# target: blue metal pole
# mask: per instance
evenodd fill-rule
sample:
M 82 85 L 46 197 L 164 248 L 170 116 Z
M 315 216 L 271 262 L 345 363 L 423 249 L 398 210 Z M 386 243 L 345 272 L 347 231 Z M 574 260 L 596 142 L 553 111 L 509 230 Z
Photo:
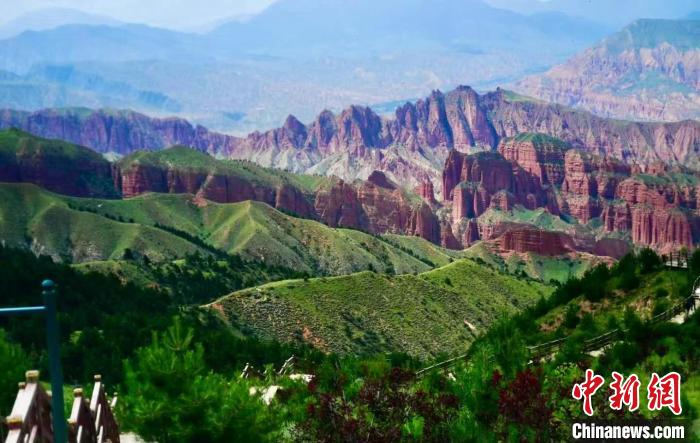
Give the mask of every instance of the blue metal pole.
M 67 441 L 66 422 L 64 410 L 63 383 L 62 367 L 60 360 L 60 335 L 56 312 L 56 300 L 55 285 L 53 281 L 45 279 L 42 283 L 42 292 L 46 313 L 47 338 L 52 398 L 52 416 L 54 437 L 53 441 L 57 443 L 64 443 Z
M 0 316 L 17 316 L 29 314 L 42 314 L 45 310 L 45 306 L 33 306 L 31 307 L 4 308 L 0 309 Z

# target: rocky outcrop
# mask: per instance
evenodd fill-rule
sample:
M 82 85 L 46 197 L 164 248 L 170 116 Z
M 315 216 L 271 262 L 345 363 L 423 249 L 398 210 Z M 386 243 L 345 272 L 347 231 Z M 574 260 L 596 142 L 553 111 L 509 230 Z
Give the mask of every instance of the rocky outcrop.
M 534 253 L 539 255 L 552 256 L 562 255 L 566 253 L 574 250 L 571 238 L 565 234 L 526 227 L 510 229 L 499 238 L 500 249 L 504 251 L 512 251 L 520 253 Z
M 477 239 L 489 240 L 495 238 L 506 230 L 507 224 L 494 224 L 490 219 L 483 221 L 479 218 L 491 208 L 505 213 L 518 205 L 528 209 L 544 208 L 551 214 L 572 217 L 584 225 L 599 218 L 603 232 L 624 234 L 635 244 L 650 246 L 662 251 L 682 247 L 692 247 L 698 237 L 698 189 L 700 178 L 689 170 L 679 167 L 655 165 L 644 172 L 614 159 L 604 158 L 576 149 L 568 149 L 558 141 L 547 139 L 547 145 L 532 142 L 537 136 L 530 134 L 522 134 L 515 138 L 504 140 L 499 147 L 500 154 L 492 152 L 467 155 L 453 150 L 448 157 L 443 175 L 443 195 L 451 197 L 444 203 L 451 208 L 450 225 L 456 239 L 463 245 L 469 245 Z M 616 255 L 625 249 L 619 244 L 611 242 L 597 244 L 590 235 L 582 237 L 573 236 L 574 244 L 568 249 L 596 253 L 609 252 Z M 478 226 L 478 235 L 473 227 L 476 222 Z
M 349 184 L 339 179 L 332 187 L 316 192 L 315 209 L 319 219 L 330 226 L 355 228 L 374 233 L 392 232 L 419 236 L 437 244 L 441 242 L 441 225 L 430 205 L 424 202 L 412 204 L 398 187 L 381 172 L 375 171 L 370 175 L 371 179 L 357 184 Z
M 420 183 L 414 190 L 416 194 L 420 196 L 423 200 L 432 206 L 437 203 L 435 196 L 434 187 L 432 181 L 426 180 Z
M 394 118 L 381 118 L 368 107 L 353 106 L 336 115 L 325 110 L 308 126 L 290 115 L 280 128 L 239 137 L 215 133 L 178 119 L 154 119 L 127 111 L 46 110 L 33 113 L 0 110 L 0 127 L 19 126 L 44 135 L 78 141 L 101 151 L 125 154 L 140 149 L 158 150 L 176 142 L 224 158 L 242 159 L 299 172 L 311 172 L 341 178 L 318 190 L 300 189 L 285 180 L 268 182 L 219 170 L 142 163 L 132 168 L 116 168 L 111 191 L 128 197 L 145 192 L 188 192 L 220 203 L 254 199 L 302 216 L 319 219 L 331 226 L 345 226 L 376 233 L 391 232 L 417 235 L 456 249 L 493 235 L 502 228 L 484 226 L 479 220 L 488 210 L 510 211 L 519 206 L 533 210 L 544 207 L 550 214 L 574 218 L 584 225 L 598 219 L 603 233 L 618 233 L 634 242 L 662 249 L 694 244 L 699 239 L 697 170 L 700 166 L 696 150 L 700 143 L 700 122 L 640 123 L 607 120 L 583 112 L 520 97 L 502 89 L 481 96 L 466 86 L 447 93 L 434 91 L 425 99 L 398 107 Z M 95 195 L 95 190 L 68 184 L 73 178 L 55 179 L 35 158 L 29 173 L 1 164 L 0 170 L 8 180 L 34 180 L 58 191 L 78 195 Z M 423 203 L 408 198 L 403 189 L 416 189 Z M 78 175 L 70 164 L 59 173 Z M 585 249 L 592 249 L 594 241 L 587 241 Z M 80 168 L 102 168 L 95 163 Z M 442 183 L 435 191 L 432 183 Z
M 511 138 L 503 139 L 498 148 L 498 152 L 506 159 L 515 163 L 529 174 L 536 178 L 540 185 L 560 185 L 564 177 L 564 153 L 570 147 L 560 139 L 542 134 L 523 133 Z

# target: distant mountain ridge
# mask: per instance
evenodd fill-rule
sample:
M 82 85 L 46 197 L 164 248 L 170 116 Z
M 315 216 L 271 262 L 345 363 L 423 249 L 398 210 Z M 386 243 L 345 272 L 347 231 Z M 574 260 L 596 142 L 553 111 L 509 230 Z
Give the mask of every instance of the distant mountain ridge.
M 492 7 L 478 0 L 398 0 L 370 1 L 282 0 L 246 21 L 232 20 L 202 34 L 131 24 L 108 25 L 99 21 L 25 32 L 0 42 L 0 70 L 13 72 L 18 78 L 0 80 L 0 106 L 29 110 L 51 107 L 118 107 L 159 115 L 176 115 L 223 132 L 240 134 L 281 125 L 289 112 L 306 121 L 312 120 L 319 109 L 329 108 L 337 112 L 351 104 L 371 105 L 420 96 L 425 90 L 451 88 L 465 81 L 484 89 L 519 78 L 528 73 L 543 70 L 606 35 L 611 29 L 589 20 L 557 14 L 532 17 Z M 71 75 L 55 76 L 57 70 Z
M 12 37 L 26 31 L 41 31 L 69 24 L 98 25 L 120 25 L 120 21 L 107 16 L 87 13 L 76 9 L 53 7 L 28 12 L 17 17 L 9 21 L 0 24 L 0 39 Z
M 515 85 L 515 90 L 549 101 L 588 110 L 602 116 L 653 121 L 667 121 L 700 118 L 700 20 L 638 20 L 594 46 L 542 75 L 536 75 L 525 79 Z
M 177 118 L 160 119 L 129 111 L 70 109 L 29 112 L 0 110 L 0 128 L 16 127 L 43 137 L 60 139 L 90 147 L 102 153 L 112 152 L 122 155 L 138 150 L 156 150 L 175 145 L 189 146 L 222 158 L 251 160 L 261 165 L 305 173 L 337 176 L 345 180 L 366 179 L 375 170 L 383 171 L 395 182 L 410 189 L 427 181 L 437 183 L 450 150 L 470 152 L 495 149 L 501 140 L 525 132 L 539 132 L 562 139 L 572 146 L 594 154 L 619 159 L 644 170 L 657 162 L 682 165 L 697 170 L 700 166 L 696 148 L 700 142 L 700 122 L 652 123 L 619 121 L 597 117 L 588 113 L 523 97 L 501 89 L 481 95 L 464 85 L 446 94 L 435 90 L 425 99 L 399 106 L 391 118 L 382 118 L 367 107 L 353 106 L 336 115 L 328 111 L 321 112 L 312 123 L 304 124 L 290 115 L 283 126 L 266 132 L 254 132 L 243 138 L 217 133 Z

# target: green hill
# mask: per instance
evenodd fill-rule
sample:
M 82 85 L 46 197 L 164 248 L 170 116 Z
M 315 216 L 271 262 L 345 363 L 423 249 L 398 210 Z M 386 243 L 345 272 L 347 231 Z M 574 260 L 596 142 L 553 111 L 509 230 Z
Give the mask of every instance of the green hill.
M 108 161 L 91 149 L 63 141 L 46 139 L 15 129 L 0 131 L 0 181 L 13 182 L 26 182 L 35 183 L 53 191 L 67 194 L 84 196 L 117 197 L 118 193 L 115 189 L 111 174 L 111 167 Z
M 418 275 L 391 276 L 365 272 L 340 277 L 282 281 L 240 291 L 222 298 L 210 306 L 220 312 L 234 328 L 248 334 L 285 341 L 307 342 L 325 351 L 348 353 L 402 352 L 425 358 L 442 353 L 456 353 L 466 349 L 476 336 L 502 315 L 515 312 L 533 303 L 550 292 L 550 287 L 531 281 L 523 281 L 479 265 L 469 260 L 460 260 L 446 266 Z
M 0 184 L 0 239 L 13 246 L 29 247 L 34 250 L 57 258 L 80 262 L 122 258 L 127 247 L 139 256 L 146 255 L 152 260 L 170 260 L 197 251 L 204 253 L 209 247 L 250 259 L 313 274 L 337 275 L 371 269 L 379 272 L 402 273 L 422 272 L 433 268 L 434 257 L 447 257 L 448 252 L 437 246 L 416 242 L 417 247 L 400 247 L 379 237 L 348 229 L 334 229 L 317 222 L 288 216 L 263 203 L 250 201 L 231 204 L 202 203 L 187 195 L 147 194 L 126 200 L 83 199 L 56 195 L 29 184 Z
M 515 275 L 523 275 L 546 282 L 555 281 L 563 283 L 572 277 L 580 277 L 588 270 L 600 263 L 607 262 L 603 258 L 590 254 L 582 253 L 570 254 L 566 256 L 542 256 L 534 253 L 514 254 L 504 257 L 495 252 L 493 247 L 485 242 L 478 242 L 462 252 L 463 256 L 474 260 L 479 263 L 487 265 L 503 272 Z
M 130 249 L 157 261 L 177 257 L 196 252 L 205 253 L 204 249 L 178 236 L 160 229 L 140 224 L 119 222 L 99 215 L 74 209 L 70 206 L 75 199 L 54 194 L 29 184 L 0 184 L 0 240 L 7 246 L 29 248 L 36 253 L 52 256 L 56 260 L 76 262 L 122 258 L 126 250 Z

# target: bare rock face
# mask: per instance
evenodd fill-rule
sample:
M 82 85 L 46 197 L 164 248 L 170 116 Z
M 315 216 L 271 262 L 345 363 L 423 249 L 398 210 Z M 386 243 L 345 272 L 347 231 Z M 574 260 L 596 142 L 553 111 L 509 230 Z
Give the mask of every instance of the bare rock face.
M 498 148 L 498 152 L 506 159 L 515 163 L 528 173 L 537 179 L 540 185 L 550 184 L 555 185 L 560 185 L 564 177 L 564 153 L 569 147 L 566 143 L 556 138 L 542 134 L 531 134 L 525 133 L 511 138 L 503 139 Z
M 371 183 L 379 187 L 384 189 L 393 190 L 397 189 L 397 186 L 389 180 L 387 176 L 381 171 L 373 171 L 367 179 L 367 182 Z
M 472 183 L 472 187 L 476 189 L 483 189 L 489 196 L 488 200 L 490 201 L 490 195 L 504 189 L 511 189 L 513 184 L 513 165 L 495 152 L 483 152 L 472 155 L 463 154 L 457 151 L 451 151 L 443 171 L 443 199 L 450 199 L 452 192 L 459 183 L 466 182 Z M 476 195 L 472 191 L 469 195 Z
M 623 240 L 611 238 L 604 238 L 595 242 L 592 251 L 594 255 L 610 257 L 617 259 L 621 258 L 630 251 L 630 245 Z
M 473 242 L 475 237 L 467 227 L 489 209 L 507 212 L 519 204 L 528 209 L 544 208 L 551 214 L 572 216 L 584 225 L 599 217 L 605 231 L 627 234 L 633 243 L 663 250 L 692 246 L 697 236 L 698 216 L 698 185 L 700 179 L 690 171 L 679 166 L 652 164 L 642 173 L 642 168 L 633 168 L 618 160 L 597 156 L 578 149 L 568 149 L 559 141 L 530 134 L 522 134 L 517 137 L 503 140 L 499 146 L 500 155 L 492 152 L 468 155 L 453 150 L 448 157 L 443 174 L 443 196 L 451 196 L 451 226 L 457 240 L 464 246 Z M 574 238 L 574 245 L 568 249 L 590 252 L 608 252 L 618 254 L 623 248 L 619 244 L 603 243 L 597 246 L 592 239 Z M 486 226 L 478 221 L 480 239 L 493 239 L 504 226 Z M 524 238 L 533 239 L 534 234 L 527 233 Z M 537 252 L 531 246 L 529 252 Z
M 565 234 L 561 233 L 541 230 L 528 227 L 510 229 L 501 236 L 499 240 L 502 251 L 512 251 L 520 253 L 534 253 L 539 255 L 552 256 L 562 255 L 573 250 L 571 238 Z
M 407 232 L 410 234 L 423 238 L 435 244 L 440 244 L 441 240 L 441 227 L 439 222 L 431 207 L 426 202 L 421 202 L 418 207 L 413 209 L 410 216 Z
M 692 247 L 693 243 L 693 218 L 691 210 L 696 210 L 697 204 L 695 187 L 688 185 L 680 185 L 669 180 L 664 177 L 639 175 L 625 180 L 619 184 L 616 190 L 616 197 L 620 200 L 624 200 L 628 208 L 628 225 L 634 242 L 639 244 L 650 245 L 660 249 L 673 249 L 681 246 Z
M 316 192 L 315 210 L 320 220 L 330 226 L 347 227 L 359 229 L 374 233 L 399 233 L 418 236 L 437 244 L 441 243 L 441 225 L 431 206 L 425 202 L 411 204 L 401 191 L 382 172 L 374 172 L 367 181 L 351 184 L 338 180 L 332 187 Z
M 309 199 L 302 191 L 295 187 L 288 184 L 284 184 L 277 188 L 276 193 L 274 207 L 279 209 L 283 209 L 304 218 L 316 218 L 315 209 L 309 201 Z
M 449 151 L 493 150 L 503 142 L 502 154 L 538 180 L 559 183 L 562 178 L 558 150 L 550 152 L 546 143 L 538 149 L 521 149 L 502 140 L 524 133 L 537 133 L 559 138 L 566 144 L 585 152 L 640 165 L 646 170 L 653 162 L 679 163 L 700 171 L 700 162 L 694 148 L 700 143 L 700 122 L 688 120 L 676 123 L 643 123 L 614 121 L 571 109 L 533 100 L 502 90 L 480 95 L 466 85 L 449 92 L 433 91 L 428 98 L 398 107 L 392 118 L 382 118 L 367 107 L 352 106 L 335 115 L 329 111 L 322 111 L 314 121 L 306 125 L 290 115 L 281 127 L 264 132 L 254 132 L 244 137 L 221 134 L 176 118 L 159 119 L 128 111 L 47 110 L 32 112 L 0 110 L 0 128 L 17 127 L 40 136 L 62 139 L 90 147 L 100 152 L 111 152 L 123 155 L 139 150 L 158 150 L 174 145 L 182 145 L 225 158 L 250 160 L 264 166 L 337 176 L 349 182 L 367 178 L 368 172 L 380 169 L 402 186 L 412 188 L 425 179 L 439 179 Z M 442 200 L 450 200 L 450 195 L 443 195 Z
M 322 190 L 316 194 L 314 208 L 321 221 L 332 227 L 351 227 L 365 230 L 369 230 L 369 222 L 360 202 L 358 198 L 356 189 L 351 185 L 339 179 L 333 186 L 326 190 Z
M 420 196 L 423 200 L 432 206 L 436 204 L 437 202 L 435 198 L 434 187 L 432 181 L 428 180 L 424 180 L 418 185 L 415 190 L 416 194 Z

